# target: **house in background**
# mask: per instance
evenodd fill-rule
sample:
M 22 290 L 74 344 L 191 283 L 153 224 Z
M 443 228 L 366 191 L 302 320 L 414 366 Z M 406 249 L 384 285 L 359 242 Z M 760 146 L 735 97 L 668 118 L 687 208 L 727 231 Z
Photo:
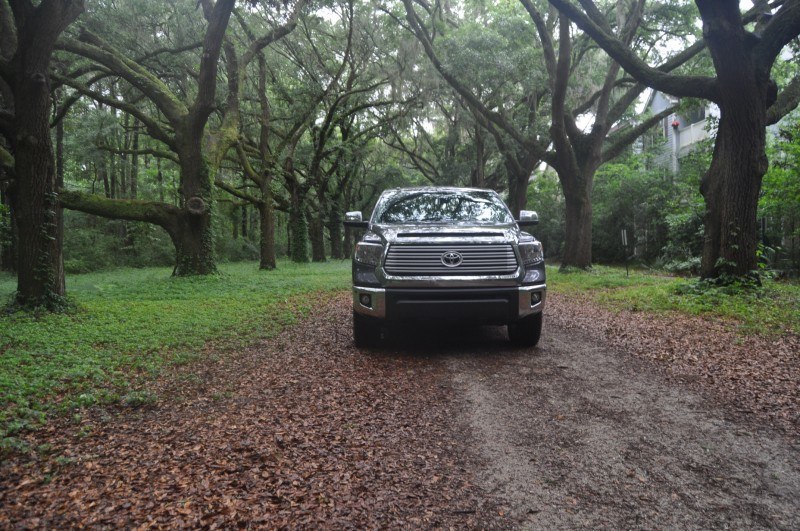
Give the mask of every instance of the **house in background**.
M 719 110 L 716 105 L 709 103 L 704 107 L 699 106 L 687 112 L 670 114 L 660 122 L 653 132 L 643 138 L 643 151 L 654 153 L 654 166 L 668 169 L 673 173 L 677 173 L 680 166 L 680 159 L 697 147 L 698 143 L 710 137 L 707 127 L 707 118 L 712 117 L 719 118 Z M 657 114 L 677 103 L 678 99 L 658 91 L 651 91 L 645 106 L 653 114 Z

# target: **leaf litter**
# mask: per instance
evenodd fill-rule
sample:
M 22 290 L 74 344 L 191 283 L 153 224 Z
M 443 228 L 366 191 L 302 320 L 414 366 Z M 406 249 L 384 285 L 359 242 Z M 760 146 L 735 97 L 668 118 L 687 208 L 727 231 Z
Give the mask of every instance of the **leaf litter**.
M 340 296 L 301 323 L 286 330 L 277 338 L 236 352 L 204 356 L 205 362 L 177 368 L 154 385 L 159 402 L 137 408 L 93 408 L 85 410 L 79 423 L 58 420 L 27 436 L 32 448 L 47 446 L 48 451 L 13 455 L 0 465 L 0 527 L 37 528 L 92 527 L 106 528 L 241 527 L 276 528 L 438 528 L 505 527 L 490 497 L 473 484 L 458 443 L 451 435 L 451 407 L 446 369 L 420 357 L 394 356 L 353 348 L 347 296 Z

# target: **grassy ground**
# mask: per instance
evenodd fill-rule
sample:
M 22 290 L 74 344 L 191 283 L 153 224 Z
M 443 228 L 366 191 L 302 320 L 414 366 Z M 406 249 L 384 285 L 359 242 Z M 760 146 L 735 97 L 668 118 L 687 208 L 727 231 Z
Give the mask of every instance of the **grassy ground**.
M 593 301 L 607 308 L 660 313 L 675 311 L 692 315 L 713 315 L 737 321 L 741 333 L 775 335 L 787 333 L 800 334 L 800 284 L 766 280 L 761 290 L 720 288 L 698 289 L 696 280 L 671 277 L 660 273 L 644 271 L 632 271 L 627 276 L 624 269 L 596 266 L 589 272 L 560 273 L 556 267 L 548 268 L 548 288 L 556 292 L 569 295 L 584 294 L 590 296 Z
M 204 278 L 171 278 L 169 268 L 125 269 L 68 277 L 66 286 L 78 309 L 65 315 L 30 316 L 22 314 L 0 315 L 0 440 L 43 421 L 48 413 L 65 412 L 93 404 L 119 402 L 134 405 L 154 400 L 142 384 L 157 375 L 164 367 L 196 360 L 207 343 L 212 342 L 222 350 L 272 336 L 303 313 L 317 300 L 330 292 L 349 288 L 349 262 L 303 265 L 281 262 L 277 271 L 259 272 L 255 263 L 222 265 L 220 275 Z M 622 269 L 597 266 L 592 272 L 559 273 L 555 267 L 548 271 L 549 290 L 567 295 L 588 296 L 593 302 L 613 309 L 719 315 L 737 321 L 743 333 L 800 334 L 800 285 L 768 282 L 761 291 L 727 293 L 720 290 L 693 291 L 692 281 L 638 271 L 627 276 Z M 13 276 L 0 276 L 0 301 L 5 301 L 16 288 Z
M 167 365 L 186 363 L 197 358 L 208 341 L 226 348 L 272 336 L 307 310 L 319 298 L 333 291 L 346 289 L 349 284 L 349 262 L 338 261 L 319 265 L 297 265 L 283 261 L 275 272 L 259 271 L 255 263 L 221 265 L 221 274 L 205 278 L 172 278 L 170 268 L 124 269 L 67 277 L 67 291 L 76 304 L 76 310 L 64 315 L 47 315 L 36 317 L 19 313 L 0 317 L 0 438 L 40 423 L 48 412 L 65 411 L 98 403 L 120 402 L 134 404 L 153 400 L 139 384 L 154 376 Z M 0 301 L 6 301 L 16 288 L 14 277 L 0 275 Z

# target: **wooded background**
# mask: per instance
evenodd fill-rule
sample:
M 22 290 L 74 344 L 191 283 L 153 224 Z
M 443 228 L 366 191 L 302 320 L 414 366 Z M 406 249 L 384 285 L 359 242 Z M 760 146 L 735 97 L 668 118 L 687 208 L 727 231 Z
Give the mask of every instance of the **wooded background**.
M 542 222 L 534 232 L 544 243 L 547 258 L 578 269 L 633 258 L 648 265 L 715 279 L 751 277 L 764 268 L 790 272 L 800 267 L 800 137 L 798 55 L 800 0 L 757 1 L 740 9 L 739 1 L 492 1 L 356 0 L 294 1 L 0 0 L 0 266 L 18 274 L 17 304 L 57 308 L 64 301 L 64 275 L 123 265 L 173 265 L 175 275 L 213 274 L 219 261 L 258 260 L 262 269 L 274 268 L 279 255 L 300 262 L 349 257 L 353 241 L 341 223 L 346 210 L 369 211 L 383 188 L 413 185 L 455 185 L 493 188 L 503 193 L 515 214 L 524 208 L 538 211 Z M 647 140 L 667 114 L 690 111 L 709 102 L 719 107 L 719 119 L 707 122 L 712 137 L 682 159 L 678 173 L 655 163 L 660 152 Z M 676 105 L 655 115 L 642 105 L 651 87 L 676 97 Z M 620 230 L 627 229 L 630 247 L 621 246 Z

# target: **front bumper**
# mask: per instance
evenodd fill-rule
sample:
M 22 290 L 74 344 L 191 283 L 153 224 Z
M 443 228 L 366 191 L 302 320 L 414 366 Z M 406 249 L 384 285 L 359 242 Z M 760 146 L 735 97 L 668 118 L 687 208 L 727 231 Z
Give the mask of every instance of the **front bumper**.
M 360 314 L 391 322 L 425 322 L 436 321 L 483 324 L 505 324 L 512 323 L 526 316 L 540 312 L 545 308 L 546 284 L 539 284 L 528 286 L 476 288 L 376 288 L 353 286 L 353 309 Z

